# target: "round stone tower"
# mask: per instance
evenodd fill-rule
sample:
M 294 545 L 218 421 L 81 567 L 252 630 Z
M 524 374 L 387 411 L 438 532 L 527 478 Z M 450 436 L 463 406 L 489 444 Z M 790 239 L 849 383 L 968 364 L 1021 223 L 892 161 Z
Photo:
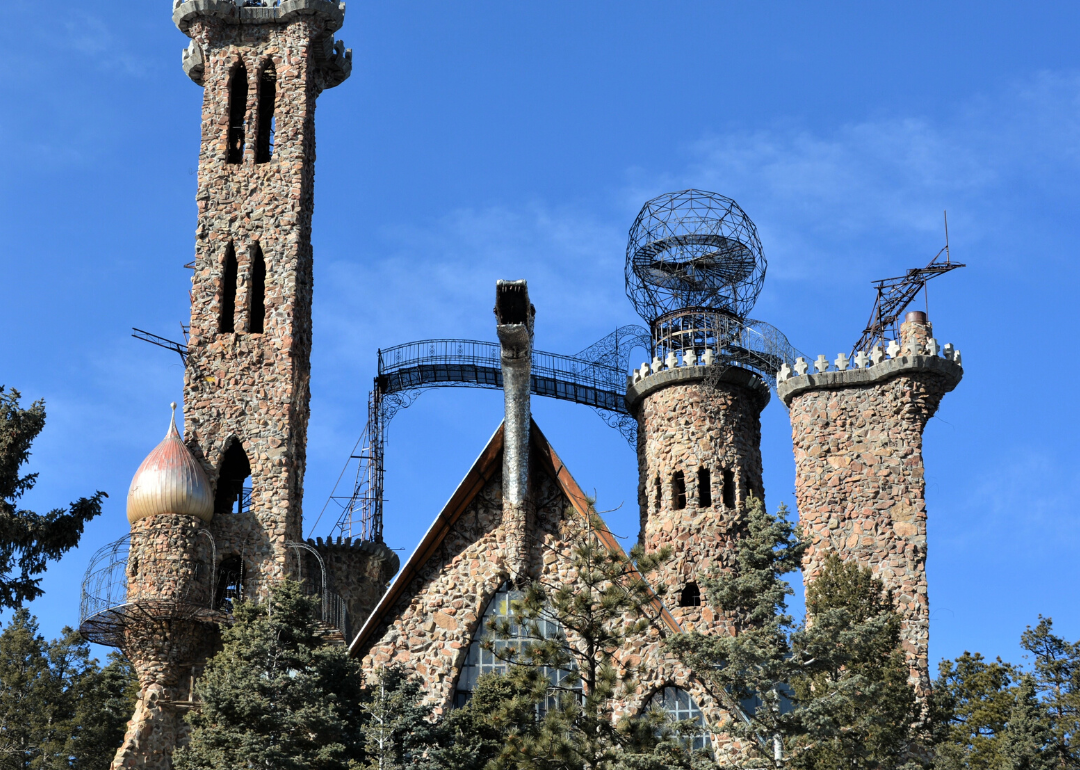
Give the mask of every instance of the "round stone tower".
M 211 607 L 214 555 L 213 540 L 206 529 L 213 516 L 213 498 L 208 478 L 177 432 L 172 419 L 165 439 L 148 455 L 134 476 L 128 496 L 127 511 L 131 532 L 127 563 L 127 602 L 110 613 L 117 642 L 139 675 L 140 695 L 124 741 L 112 767 L 169 770 L 172 748 L 183 740 L 186 729 L 183 717 L 192 700 L 191 684 L 212 650 L 216 636 Z
M 704 631 L 724 628 L 724 622 L 704 606 L 702 578 L 712 570 L 732 567 L 744 503 L 750 495 L 763 498 L 760 413 L 770 399 L 769 382 L 782 362 L 795 359 L 783 334 L 767 324 L 747 319 L 765 278 L 766 263 L 753 222 L 732 199 L 699 190 L 687 190 L 658 197 L 646 203 L 631 229 L 626 260 L 626 292 L 641 316 L 650 324 L 652 361 L 633 374 L 626 397 L 628 408 L 638 421 L 639 492 L 642 544 L 650 553 L 668 544 L 675 556 L 662 567 L 660 581 L 668 591 L 664 602 L 680 621 Z

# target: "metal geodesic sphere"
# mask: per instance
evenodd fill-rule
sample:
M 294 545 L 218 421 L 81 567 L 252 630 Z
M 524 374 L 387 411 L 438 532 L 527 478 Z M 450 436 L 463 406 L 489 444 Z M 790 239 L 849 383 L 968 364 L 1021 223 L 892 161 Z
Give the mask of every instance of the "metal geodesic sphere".
M 650 323 L 670 312 L 691 308 L 708 309 L 744 319 L 754 305 L 763 283 L 767 265 L 754 224 L 734 200 L 712 192 L 690 189 L 657 196 L 645 204 L 630 230 L 625 269 L 627 295 L 642 318 Z

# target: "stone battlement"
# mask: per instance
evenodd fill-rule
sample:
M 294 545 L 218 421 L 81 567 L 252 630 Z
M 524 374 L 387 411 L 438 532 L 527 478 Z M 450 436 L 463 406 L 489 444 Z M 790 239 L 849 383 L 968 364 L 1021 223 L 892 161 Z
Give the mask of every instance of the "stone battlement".
M 659 389 L 675 383 L 701 380 L 706 377 L 708 367 L 716 365 L 718 361 L 712 349 L 707 349 L 700 359 L 695 355 L 679 357 L 671 352 L 664 361 L 654 357 L 651 364 L 644 363 L 627 378 L 626 402 L 632 414 L 636 413 L 636 408 L 645 397 Z M 719 381 L 743 386 L 758 392 L 762 399 L 762 408 L 768 403 L 770 396 L 769 386 L 758 374 L 734 365 L 726 368 L 719 376 Z
M 215 18 L 230 24 L 288 23 L 303 15 L 316 15 L 322 17 L 328 32 L 335 32 L 343 26 L 346 6 L 344 2 L 334 2 L 327 0 L 270 0 L 267 7 L 245 7 L 242 0 L 174 0 L 173 7 L 173 21 L 180 30 L 187 35 L 191 23 L 200 17 Z
M 802 357 L 797 358 L 794 370 L 785 363 L 777 374 L 777 393 L 785 405 L 789 407 L 794 397 L 806 391 L 820 389 L 835 389 L 871 385 L 901 374 L 912 374 L 916 372 L 932 372 L 942 375 L 947 383 L 946 391 L 952 390 L 962 378 L 963 370 L 960 351 L 951 344 L 940 347 L 936 339 L 930 338 L 925 345 L 910 341 L 903 347 L 893 340 L 883 352 L 880 346 L 875 346 L 869 354 L 860 350 L 853 359 L 841 352 L 832 363 L 822 354 L 811 364 L 816 373 L 810 373 L 811 365 Z

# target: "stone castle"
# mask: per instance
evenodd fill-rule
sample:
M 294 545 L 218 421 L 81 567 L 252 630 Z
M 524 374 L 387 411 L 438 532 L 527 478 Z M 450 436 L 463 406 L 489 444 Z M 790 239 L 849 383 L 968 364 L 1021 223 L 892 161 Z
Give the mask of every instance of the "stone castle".
M 397 662 L 423 679 L 429 704 L 443 711 L 467 700 L 478 675 L 501 667 L 479 644 L 486 619 L 503 614 L 522 583 L 541 576 L 569 579 L 570 532 L 589 515 L 587 498 L 531 416 L 530 389 L 535 313 L 524 281 L 499 282 L 495 306 L 506 417 L 404 565 L 382 542 L 303 541 L 301 508 L 309 402 L 313 258 L 310 238 L 314 195 L 315 99 L 351 74 L 351 54 L 334 36 L 344 22 L 345 4 L 326 0 L 281 0 L 276 6 L 218 0 L 175 0 L 172 20 L 192 41 L 183 56 L 183 71 L 204 90 L 191 322 L 184 385 L 184 436 L 171 422 L 166 437 L 137 470 L 128 497 L 131 537 L 113 548 L 108 566 L 92 575 L 114 575 L 122 591 L 85 592 L 81 630 L 89 638 L 121 648 L 136 668 L 142 690 L 114 768 L 169 769 L 174 748 L 185 740 L 184 713 L 195 706 L 193 687 L 237 599 L 265 600 L 275 581 L 292 575 L 321 598 L 327 640 L 345 643 L 368 672 Z M 904 619 L 903 639 L 914 682 L 928 686 L 928 599 L 926 577 L 926 512 L 922 438 L 926 423 L 962 376 L 959 351 L 939 346 L 924 315 L 912 313 L 885 355 L 879 348 L 848 358 L 785 361 L 771 382 L 791 417 L 799 517 L 810 540 L 803 577 L 812 581 L 828 552 L 870 566 L 894 593 Z M 628 663 L 644 663 L 647 674 L 620 713 L 632 715 L 657 702 L 679 719 L 696 718 L 702 725 L 701 743 L 725 744 L 705 726 L 722 724 L 735 706 L 662 649 L 665 636 L 689 629 L 728 634 L 730 625 L 702 603 L 698 575 L 732 566 L 744 503 L 751 494 L 763 499 L 760 413 L 772 396 L 769 378 L 741 365 L 719 365 L 722 343 L 698 336 L 692 344 L 674 345 L 672 315 L 655 320 L 653 360 L 627 379 L 626 406 L 637 422 L 641 542 L 648 551 L 671 545 L 676 556 L 663 566 L 660 619 L 621 653 Z M 697 317 L 719 318 L 725 311 L 696 309 Z M 616 539 L 601 532 L 609 548 L 620 549 Z

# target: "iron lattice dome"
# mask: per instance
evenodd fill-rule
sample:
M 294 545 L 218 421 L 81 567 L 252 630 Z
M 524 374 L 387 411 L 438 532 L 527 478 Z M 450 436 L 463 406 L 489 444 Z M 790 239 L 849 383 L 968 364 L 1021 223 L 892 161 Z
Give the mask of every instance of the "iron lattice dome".
M 660 195 L 646 203 L 630 229 L 625 271 L 627 295 L 641 317 L 652 325 L 658 318 L 675 311 L 693 308 L 745 318 L 754 305 L 763 284 L 767 264 L 754 224 L 734 200 L 715 193 L 694 189 Z

